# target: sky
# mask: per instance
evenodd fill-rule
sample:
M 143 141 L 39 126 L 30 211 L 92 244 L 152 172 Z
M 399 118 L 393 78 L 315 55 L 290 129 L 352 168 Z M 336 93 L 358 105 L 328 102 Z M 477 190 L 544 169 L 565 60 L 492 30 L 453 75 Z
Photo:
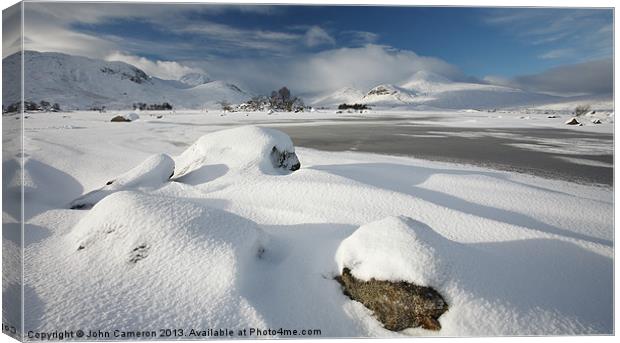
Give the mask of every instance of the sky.
M 256 92 L 265 92 L 285 83 L 298 92 L 314 93 L 346 87 L 354 87 L 366 90 L 378 84 L 404 82 L 419 70 L 431 71 L 456 81 L 492 83 L 552 94 L 568 95 L 612 93 L 613 84 L 613 11 L 608 9 L 534 8 L 494 8 L 371 6 L 289 6 L 178 4 L 94 3 L 25 3 L 25 49 L 59 52 L 133 64 L 154 76 L 167 79 L 177 79 L 185 74 L 195 72 L 232 82 Z M 12 51 L 7 46 L 15 45 L 17 34 L 7 34 L 5 22 L 4 46 L 5 56 Z

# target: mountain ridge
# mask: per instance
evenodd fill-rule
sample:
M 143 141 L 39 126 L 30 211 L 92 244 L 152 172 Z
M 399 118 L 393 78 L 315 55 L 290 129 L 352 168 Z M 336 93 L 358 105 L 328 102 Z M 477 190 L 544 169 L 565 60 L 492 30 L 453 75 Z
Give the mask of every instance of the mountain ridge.
M 176 108 L 186 108 L 193 109 L 214 106 L 218 101 L 241 102 L 246 100 L 251 96 L 235 85 L 222 81 L 199 82 L 195 87 L 179 80 L 165 80 L 149 75 L 139 68 L 128 63 L 116 61 L 106 61 L 54 52 L 41 52 L 26 50 L 24 54 L 24 79 L 25 101 L 39 102 L 43 100 L 53 103 L 59 103 L 62 109 L 90 109 L 104 106 L 113 109 L 126 109 L 139 102 L 151 104 L 170 103 Z M 3 59 L 3 108 L 20 100 L 20 89 L 14 86 L 14 81 L 20 78 L 20 54 L 16 53 Z

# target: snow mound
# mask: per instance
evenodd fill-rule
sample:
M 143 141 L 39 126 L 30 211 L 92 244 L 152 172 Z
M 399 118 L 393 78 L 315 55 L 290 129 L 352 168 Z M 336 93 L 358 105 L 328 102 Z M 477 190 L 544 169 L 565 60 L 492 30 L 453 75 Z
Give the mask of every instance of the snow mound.
M 445 245 L 446 239 L 427 227 L 407 217 L 400 216 L 387 218 L 361 226 L 350 236 L 342 241 L 336 253 L 336 262 L 340 272 L 347 266 L 356 278 L 367 281 L 372 278 L 389 281 L 407 281 L 422 286 L 436 286 L 441 284 L 444 280 L 446 265 L 442 260 L 435 247 Z
M 245 170 L 258 170 L 267 174 L 280 174 L 299 169 L 300 164 L 295 152 L 294 146 L 289 136 L 279 130 L 252 126 L 246 126 L 209 133 L 200 138 L 176 159 L 178 167 L 174 177 L 180 177 L 207 165 L 224 165 L 230 170 L 240 171 Z
M 92 191 L 82 196 L 70 203 L 70 208 L 75 209 L 83 209 L 91 207 L 110 194 L 116 192 L 123 190 L 149 188 L 153 189 L 161 186 L 173 175 L 175 167 L 174 160 L 169 156 L 165 154 L 157 154 L 148 158 L 140 164 L 127 172 L 114 179 L 107 182 L 105 186 L 97 190 Z
M 261 243 L 264 238 L 262 230 L 251 221 L 227 212 L 202 206 L 186 201 L 171 198 L 148 195 L 139 192 L 123 191 L 108 196 L 96 205 L 77 225 L 71 233 L 71 240 L 77 250 L 84 250 L 93 258 L 104 261 L 137 262 L 127 258 L 129 256 L 135 257 L 137 250 L 151 250 L 158 255 L 152 260 L 159 260 L 162 264 L 152 264 L 158 267 L 164 266 L 168 260 L 179 260 L 180 250 L 188 250 L 194 257 L 187 259 L 196 262 L 214 264 L 225 261 L 227 268 L 233 269 L 237 259 L 251 259 L 257 257 L 262 247 Z
M 78 274 L 73 285 L 75 296 L 68 296 L 54 311 L 58 315 L 80 324 L 96 322 L 103 328 L 112 329 L 145 325 L 201 325 L 205 327 L 234 327 L 238 325 L 263 325 L 260 316 L 244 298 L 241 290 L 247 282 L 250 286 L 259 275 L 251 272 L 258 268 L 266 236 L 254 222 L 222 210 L 210 208 L 182 199 L 126 191 L 113 194 L 101 201 L 81 219 L 67 236 L 63 247 L 67 252 L 66 263 Z M 103 309 L 114 309 L 113 315 Z M 100 306 L 88 306 L 94 302 Z
M 133 112 L 122 115 L 124 118 L 130 121 L 134 121 L 139 119 L 140 117 L 137 113 Z

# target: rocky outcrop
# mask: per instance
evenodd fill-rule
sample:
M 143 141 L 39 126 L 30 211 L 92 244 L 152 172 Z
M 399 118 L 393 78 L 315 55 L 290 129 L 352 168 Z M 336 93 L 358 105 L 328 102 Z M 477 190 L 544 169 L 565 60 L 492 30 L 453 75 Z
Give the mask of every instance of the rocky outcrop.
M 271 158 L 275 169 L 276 168 L 281 168 L 286 170 L 295 171 L 300 169 L 300 162 L 297 156 L 294 152 L 284 151 L 280 151 L 274 146 L 271 153 Z
M 335 278 L 342 286 L 344 294 L 361 303 L 373 312 L 375 316 L 388 330 L 399 331 L 409 328 L 421 327 L 430 330 L 440 330 L 441 326 L 438 319 L 442 314 L 448 310 L 448 305 L 441 295 L 434 289 L 430 287 L 419 286 L 405 281 L 395 282 L 372 279 L 368 281 L 359 280 L 352 275 L 350 268 L 344 268 L 341 275 Z

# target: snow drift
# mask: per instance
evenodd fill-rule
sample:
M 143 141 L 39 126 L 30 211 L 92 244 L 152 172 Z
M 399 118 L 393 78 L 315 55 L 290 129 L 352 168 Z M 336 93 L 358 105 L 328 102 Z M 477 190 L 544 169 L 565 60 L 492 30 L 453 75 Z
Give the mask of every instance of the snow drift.
M 82 209 L 89 208 L 105 197 L 112 193 L 123 190 L 149 188 L 151 189 L 160 187 L 165 182 L 174 174 L 174 162 L 172 158 L 165 154 L 156 154 L 146 159 L 144 162 L 116 178 L 107 182 L 105 186 L 97 190 L 92 191 L 76 199 L 69 204 L 70 209 Z

